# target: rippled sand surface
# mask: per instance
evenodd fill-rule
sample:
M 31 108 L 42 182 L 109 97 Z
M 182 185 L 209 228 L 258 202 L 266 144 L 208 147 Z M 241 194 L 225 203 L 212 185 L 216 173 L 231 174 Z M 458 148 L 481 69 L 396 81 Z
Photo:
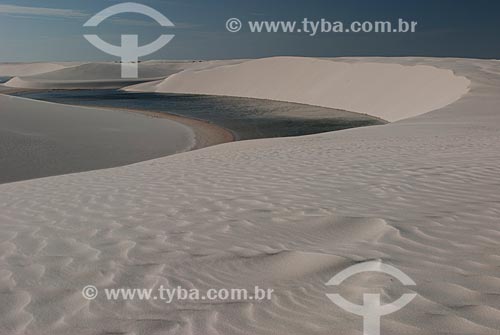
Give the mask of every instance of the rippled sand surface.
M 500 66 L 498 61 L 407 59 L 369 59 L 374 62 L 433 65 L 454 71 L 472 80 L 469 93 L 452 104 L 427 114 L 392 124 L 302 137 L 235 142 L 118 168 L 9 184 L 0 185 L 0 282 L 2 301 L 0 305 L 0 331 L 7 334 L 311 334 L 362 334 L 362 319 L 333 305 L 324 294 L 336 290 L 324 284 L 339 271 L 363 261 L 379 260 L 405 271 L 417 284 L 413 287 L 402 287 L 389 277 L 365 274 L 346 281 L 338 291 L 347 299 L 360 304 L 363 292 L 376 286 L 387 302 L 394 301 L 407 291 L 418 295 L 406 308 L 382 318 L 382 334 L 500 334 L 500 225 Z M 100 295 L 93 301 L 84 300 L 80 289 L 92 283 L 100 289 L 113 287 L 156 288 L 160 285 L 206 288 L 250 287 L 257 285 L 276 290 L 269 302 L 180 302 L 144 301 L 110 302 Z

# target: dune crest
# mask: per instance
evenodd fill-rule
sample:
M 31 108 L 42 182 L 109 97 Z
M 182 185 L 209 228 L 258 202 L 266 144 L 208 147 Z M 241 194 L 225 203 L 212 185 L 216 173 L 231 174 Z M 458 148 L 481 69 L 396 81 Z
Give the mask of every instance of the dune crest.
M 39 63 L 28 64 L 23 67 L 22 64 L 16 64 L 12 69 L 3 67 L 0 63 L 0 76 L 15 76 L 3 85 L 13 88 L 44 89 L 114 89 L 156 80 L 162 80 L 171 75 L 187 69 L 197 69 L 208 68 L 220 65 L 220 61 L 209 61 L 205 62 L 189 61 L 148 61 L 141 63 L 139 70 L 139 78 L 125 79 L 121 78 L 121 65 L 115 62 L 85 63 L 64 63 L 64 65 Z M 221 64 L 228 64 L 227 60 Z
M 48 72 L 56 71 L 70 67 L 77 64 L 69 63 L 6 63 L 4 64 L 0 64 L 0 76 L 6 76 L 10 77 L 19 76 L 29 76 L 36 75 Z

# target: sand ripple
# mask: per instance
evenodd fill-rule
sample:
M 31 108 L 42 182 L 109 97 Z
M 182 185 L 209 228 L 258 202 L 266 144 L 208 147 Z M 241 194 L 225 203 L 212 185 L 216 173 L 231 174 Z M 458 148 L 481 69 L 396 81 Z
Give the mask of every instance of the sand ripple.
M 500 75 L 496 62 L 476 61 L 489 72 L 482 72 L 470 61 L 443 62 L 429 60 L 437 66 L 453 66 L 458 73 L 467 75 L 475 83 L 470 95 L 445 108 L 416 119 L 389 125 L 297 138 L 265 140 L 232 143 L 115 169 L 0 185 L 0 333 L 13 334 L 361 334 L 361 319 L 336 307 L 324 295 L 336 289 L 323 285 L 338 271 L 362 261 L 378 259 L 398 267 L 416 281 L 416 287 L 402 287 L 384 275 L 355 276 L 338 289 L 348 299 L 358 303 L 366 289 L 376 287 L 386 301 L 392 301 L 408 290 L 418 295 L 405 309 L 383 318 L 383 334 L 500 334 L 500 260 L 498 220 L 500 213 L 500 116 L 497 112 L 500 93 Z M 177 302 L 170 304 L 158 301 L 109 302 L 99 297 L 91 302 L 83 299 L 80 290 L 88 284 L 104 287 L 157 287 L 161 285 L 207 288 L 268 286 L 276 291 L 270 302 Z M 400 62 L 426 62 L 406 58 Z

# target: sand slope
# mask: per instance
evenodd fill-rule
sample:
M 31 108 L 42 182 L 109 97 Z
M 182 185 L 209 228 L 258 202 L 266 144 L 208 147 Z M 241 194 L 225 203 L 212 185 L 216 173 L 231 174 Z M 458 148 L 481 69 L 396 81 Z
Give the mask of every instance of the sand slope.
M 30 76 L 39 74 L 58 70 L 78 65 L 78 63 L 0 63 L 0 76 L 12 77 L 17 76 Z
M 0 166 L 0 183 L 85 171 L 114 167 L 165 156 L 188 150 L 195 145 L 194 133 L 190 129 L 179 123 L 122 111 L 68 106 L 0 95 L 0 154 L 2 158 Z
M 456 100 L 468 91 L 469 82 L 466 78 L 454 75 L 452 71 L 425 65 L 411 66 L 403 66 L 395 64 L 363 63 L 358 64 L 320 59 L 293 57 L 275 57 L 248 61 L 238 64 L 225 65 L 210 69 L 188 70 L 171 76 L 159 83 L 147 83 L 125 89 L 132 90 L 178 93 L 188 93 L 238 96 L 295 102 L 353 111 L 379 117 L 388 121 L 395 121 L 443 107 Z
M 121 79 L 121 64 L 108 62 L 98 63 L 88 63 L 74 64 L 74 66 L 56 66 L 52 67 L 53 64 L 34 64 L 27 66 L 32 72 L 31 73 L 26 69 L 15 74 L 16 76 L 3 85 L 13 88 L 46 89 L 106 89 L 119 88 L 140 83 L 163 79 L 171 75 L 187 69 L 196 69 L 209 68 L 220 65 L 220 61 L 209 61 L 205 62 L 193 61 L 147 61 L 139 64 L 139 78 L 135 79 Z M 2 65 L 0 65 L 0 75 L 2 72 Z
M 439 110 L 398 123 L 297 138 L 236 142 L 114 169 L 0 185 L 0 286 L 2 290 L 0 332 L 8 334 L 271 334 L 362 334 L 362 319 L 337 308 L 324 295 L 335 290 L 323 285 L 335 274 L 350 265 L 378 258 L 403 270 L 418 284 L 413 288 L 403 288 L 384 276 L 361 276 L 347 281 L 339 291 L 348 299 L 358 303 L 368 287 L 379 286 L 385 301 L 394 301 L 404 292 L 415 292 L 418 297 L 403 310 L 382 318 L 382 334 L 500 334 L 500 268 L 499 231 L 500 201 L 500 64 L 496 61 L 409 58 L 403 59 L 369 59 L 368 62 L 397 62 L 411 66 L 418 64 L 448 69 L 471 80 L 470 91 L 463 98 Z M 196 288 L 269 287 L 276 289 L 272 301 L 235 303 L 134 301 L 114 303 L 99 297 L 91 303 L 81 297 L 80 289 L 89 283 L 102 287 L 157 287 L 161 284 Z M 355 65 L 368 60 L 343 59 Z

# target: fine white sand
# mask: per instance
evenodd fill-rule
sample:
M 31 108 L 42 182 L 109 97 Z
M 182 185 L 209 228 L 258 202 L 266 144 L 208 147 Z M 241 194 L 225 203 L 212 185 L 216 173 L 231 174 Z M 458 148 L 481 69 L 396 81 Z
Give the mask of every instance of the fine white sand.
M 15 97 L 0 95 L 0 156 L 2 160 L 0 166 L 0 183 L 92 170 L 114 167 L 165 156 L 188 150 L 195 145 L 195 135 L 191 129 L 182 124 L 165 119 L 159 119 L 135 113 L 129 113 L 121 111 L 93 108 L 75 107 L 31 100 Z
M 147 61 L 139 64 L 139 78 L 135 79 L 121 79 L 121 64 L 117 63 L 82 63 L 63 66 L 55 64 L 39 64 L 37 68 L 35 63 L 27 66 L 31 73 L 28 70 L 18 66 L 15 71 L 9 73 L 8 69 L 5 70 L 5 76 L 16 76 L 3 85 L 12 88 L 45 89 L 87 89 L 98 88 L 102 89 L 115 88 L 119 88 L 135 84 L 156 80 L 161 80 L 175 73 L 188 69 L 200 69 L 209 68 L 220 65 L 221 61 L 209 61 L 205 62 L 193 61 Z M 3 70 L 0 64 L 0 76 Z M 48 70 L 53 66 L 53 70 Z M 221 64 L 229 63 L 226 61 Z M 229 61 L 230 64 L 235 61 Z
M 70 63 L 0 63 L 0 76 L 12 77 L 17 76 L 30 76 L 37 75 L 43 73 L 55 71 L 74 66 L 81 64 L 79 63 L 74 63 L 68 62 Z
M 390 121 L 394 121 L 410 117 L 443 107 L 460 98 L 468 89 L 470 83 L 468 79 L 454 75 L 452 71 L 440 69 L 428 65 L 406 66 L 365 62 L 361 63 L 351 63 L 321 59 L 294 57 L 276 57 L 246 61 L 236 64 L 223 65 L 209 69 L 190 69 L 171 76 L 161 82 L 140 84 L 124 90 L 236 96 L 286 101 L 334 108 L 372 115 Z
M 363 95 L 357 105 L 387 106 L 391 120 L 425 113 L 457 98 L 469 87 L 469 92 L 453 103 L 426 114 L 391 124 L 303 137 L 236 142 L 113 169 L 0 185 L 0 284 L 3 299 L 0 308 L 0 333 L 11 334 L 362 334 L 362 319 L 331 304 L 324 293 L 338 291 L 324 285 L 335 273 L 358 262 L 377 259 L 402 269 L 416 282 L 416 286 L 403 288 L 387 277 L 361 275 L 348 280 L 339 291 L 353 302 L 360 303 L 364 292 L 375 283 L 386 301 L 395 301 L 403 292 L 414 292 L 418 296 L 402 310 L 382 318 L 382 334 L 499 334 L 500 324 L 500 190 L 500 62 L 483 60 L 410 58 L 374 59 L 342 59 L 354 68 L 373 68 L 373 63 L 399 63 L 409 77 L 387 76 L 401 79 L 394 89 L 417 77 L 434 89 L 428 91 L 423 84 L 412 86 L 416 99 L 406 87 L 393 94 L 397 108 L 392 108 L 387 95 L 382 105 L 375 96 Z M 271 301 L 234 303 L 214 302 L 108 301 L 102 296 L 91 302 L 82 298 L 80 290 L 88 284 L 104 287 L 156 288 L 160 285 L 205 289 L 261 286 L 276 290 Z M 312 82 L 296 80 L 276 85 L 270 91 L 303 85 L 305 91 Z M 227 83 L 220 76 L 212 85 L 238 85 L 247 78 Z M 372 84 L 385 80 L 380 71 L 373 71 Z M 402 100 L 409 100 L 410 114 L 396 98 L 404 93 Z M 352 91 L 343 91 L 355 97 L 359 82 L 353 79 Z M 205 79 L 203 72 L 186 75 Z M 318 102 L 328 99 L 318 94 Z

